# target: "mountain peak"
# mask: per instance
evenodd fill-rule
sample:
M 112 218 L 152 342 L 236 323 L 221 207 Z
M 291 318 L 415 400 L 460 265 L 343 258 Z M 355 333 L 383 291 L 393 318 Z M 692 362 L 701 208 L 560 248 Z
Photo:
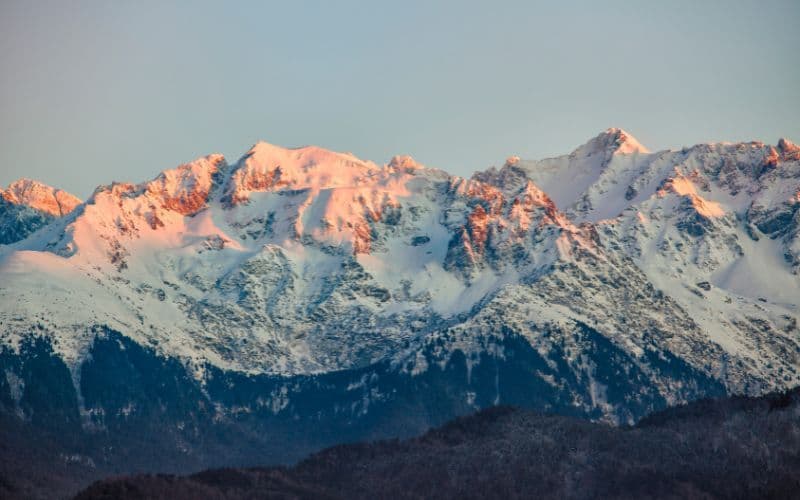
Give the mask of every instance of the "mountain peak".
M 170 170 L 165 170 L 153 180 L 146 184 L 145 189 L 149 194 L 161 198 L 165 207 L 186 215 L 195 212 L 205 205 L 213 183 L 213 176 L 225 163 L 224 157 L 220 154 L 211 154 Z
M 22 178 L 13 182 L 4 190 L 0 189 L 0 196 L 8 202 L 17 205 L 24 205 L 57 217 L 66 215 L 81 203 L 80 199 L 69 193 L 29 178 Z
M 388 165 L 390 167 L 408 170 L 406 171 L 416 170 L 425 167 L 419 163 L 412 157 L 408 155 L 397 155 L 392 157 Z
M 785 160 L 795 160 L 800 159 L 800 146 L 797 145 L 785 138 L 781 138 L 778 143 L 778 149 Z
M 259 163 L 280 161 L 289 158 L 297 160 L 302 159 L 307 166 L 335 159 L 359 160 L 353 154 L 333 151 L 319 146 L 311 145 L 307 145 L 289 148 L 269 143 L 262 140 L 255 143 L 245 155 L 242 159 L 246 162 L 251 159 Z
M 631 134 L 620 128 L 608 128 L 577 149 L 575 153 L 582 154 L 587 156 L 601 152 L 610 152 L 613 154 L 621 154 L 625 155 L 637 153 L 649 153 L 650 151 L 645 147 Z
M 266 155 L 274 153 L 277 151 L 285 151 L 288 149 L 277 145 L 272 144 L 263 140 L 259 140 L 249 149 L 245 155 L 245 159 L 246 158 L 257 155 Z
M 233 173 L 226 197 L 231 203 L 235 204 L 248 200 L 251 192 L 264 191 L 279 187 L 290 187 L 294 189 L 308 189 L 317 190 L 331 187 L 354 186 L 371 171 L 379 169 L 374 163 L 361 160 L 352 154 L 336 152 L 316 146 L 306 146 L 295 148 L 286 148 L 261 141 L 254 145 L 240 161 Z

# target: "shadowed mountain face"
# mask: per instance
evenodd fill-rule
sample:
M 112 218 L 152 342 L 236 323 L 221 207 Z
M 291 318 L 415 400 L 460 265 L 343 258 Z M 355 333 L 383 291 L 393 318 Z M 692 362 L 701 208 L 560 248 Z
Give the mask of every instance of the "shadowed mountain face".
M 708 396 L 764 393 L 796 386 L 800 380 L 800 338 L 797 326 L 800 304 L 800 149 L 784 139 L 775 147 L 759 143 L 699 145 L 679 151 L 650 152 L 621 129 L 609 129 L 568 155 L 539 161 L 513 159 L 466 180 L 398 156 L 384 166 L 315 147 L 287 149 L 260 142 L 234 164 L 215 154 L 166 171 L 148 182 L 102 185 L 82 204 L 26 180 L 1 193 L 3 202 L 37 204 L 48 216 L 0 246 L 0 416 L 3 420 L 2 482 L 17 492 L 74 491 L 90 480 L 116 473 L 155 472 L 187 473 L 211 467 L 286 464 L 329 445 L 380 438 L 413 436 L 453 418 L 500 404 L 622 425 L 631 424 L 654 411 Z M 36 481 L 35 473 L 47 474 L 49 482 Z
M 259 498 L 726 498 L 793 498 L 800 489 L 800 390 L 756 399 L 739 398 L 704 401 L 655 414 L 633 427 L 617 427 L 503 407 L 492 408 L 469 417 L 462 417 L 413 440 L 339 446 L 316 454 L 291 468 L 210 470 L 190 476 L 139 476 L 98 482 L 77 496 L 79 500 L 166 498 L 254 499 Z
M 603 417 L 603 412 L 591 409 L 592 388 L 574 374 L 575 368 L 556 353 L 545 358 L 521 337 L 508 331 L 487 339 L 485 355 L 470 361 L 460 352 L 442 360 L 439 339 L 420 351 L 418 362 L 429 363 L 430 369 L 414 375 L 385 363 L 327 374 L 294 376 L 247 375 L 210 368 L 202 386 L 178 359 L 161 357 L 114 331 L 100 331 L 78 375 L 77 389 L 69 370 L 46 341 L 39 340 L 20 346 L 20 353 L 0 352 L 7 378 L 0 377 L 0 404 L 17 412 L 3 411 L 0 432 L 0 476 L 10 497 L 47 498 L 75 490 L 93 480 L 115 474 L 155 471 L 185 473 L 211 467 L 291 463 L 323 447 L 366 439 L 413 436 L 473 409 L 498 403 L 520 405 L 578 417 Z M 639 417 L 666 405 L 656 380 L 680 384 L 687 399 L 725 392 L 721 384 L 675 359 L 662 359 L 652 352 L 653 372 L 640 372 L 629 357 L 587 326 L 574 338 L 586 354 L 583 362 L 594 365 L 594 379 L 606 386 L 606 399 L 624 411 L 625 418 Z M 552 379 L 562 381 L 557 388 L 547 382 Z

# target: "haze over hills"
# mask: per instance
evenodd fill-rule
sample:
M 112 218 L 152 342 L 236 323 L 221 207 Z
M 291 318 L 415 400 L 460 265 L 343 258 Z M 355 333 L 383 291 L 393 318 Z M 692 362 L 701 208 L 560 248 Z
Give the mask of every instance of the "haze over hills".
M 120 183 L 99 187 L 85 203 L 65 203 L 40 224 L 22 223 L 0 250 L 0 357 L 0 401 L 6 419 L 26 428 L 57 430 L 56 448 L 88 477 L 108 471 L 170 470 L 179 472 L 216 465 L 286 462 L 326 445 L 376 437 L 413 435 L 456 416 L 501 403 L 616 423 L 632 423 L 655 410 L 707 396 L 761 393 L 795 387 L 800 379 L 800 277 L 800 149 L 784 138 L 775 146 L 759 143 L 703 144 L 677 151 L 650 152 L 627 132 L 610 128 L 566 156 L 536 161 L 515 158 L 465 180 L 400 156 L 383 165 L 315 147 L 288 149 L 260 142 L 233 164 L 216 154 L 201 158 L 140 184 Z M 0 217 L 13 222 L 8 205 L 2 205 Z
M 787 393 L 756 398 L 727 398 L 700 402 L 650 415 L 636 426 L 619 428 L 566 417 L 547 415 L 506 407 L 497 407 L 454 420 L 415 439 L 337 446 L 313 455 L 292 467 L 208 470 L 186 477 L 155 475 L 115 478 L 97 482 L 77 496 L 77 500 L 103 499 L 130 500 L 144 498 L 196 499 L 319 498 L 576 498 L 794 498 L 800 486 L 800 390 Z

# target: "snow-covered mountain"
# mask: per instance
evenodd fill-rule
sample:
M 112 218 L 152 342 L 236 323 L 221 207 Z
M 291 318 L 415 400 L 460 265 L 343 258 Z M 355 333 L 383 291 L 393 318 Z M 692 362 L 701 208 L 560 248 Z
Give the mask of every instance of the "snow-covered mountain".
M 240 414 L 262 414 L 284 422 L 337 421 L 355 438 L 398 433 L 400 420 L 409 432 L 478 407 L 507 403 L 627 423 L 657 408 L 712 394 L 755 393 L 795 386 L 800 380 L 800 277 L 800 148 L 784 139 L 775 147 L 759 143 L 703 144 L 677 151 L 650 152 L 622 129 L 609 129 L 568 155 L 537 162 L 515 158 L 466 180 L 398 156 L 384 166 L 315 147 L 287 149 L 260 142 L 235 163 L 211 154 L 139 184 L 119 183 L 99 187 L 88 200 L 21 241 L 0 247 L 0 335 L 7 378 L 0 381 L 6 407 L 23 416 L 38 411 L 25 400 L 25 388 L 36 382 L 25 361 L 46 352 L 70 381 L 60 389 L 84 427 L 110 428 L 146 406 L 148 390 L 112 384 L 122 365 L 141 381 L 160 373 L 189 373 L 178 391 L 195 394 L 214 422 Z M 308 446 L 331 443 L 330 435 Z
M 260 142 L 232 166 L 215 154 L 164 172 L 148 183 L 102 186 L 70 216 L 57 221 L 24 242 L 3 249 L 0 267 L 4 343 L 17 343 L 20 329 L 39 316 L 58 353 L 74 365 L 81 362 L 93 335 L 86 326 L 106 325 L 143 344 L 158 344 L 160 352 L 223 368 L 257 373 L 306 374 L 358 367 L 402 355 L 400 345 L 420 345 L 446 327 L 464 333 L 467 345 L 478 339 L 476 322 L 487 316 L 516 327 L 533 345 L 541 340 L 538 326 L 545 323 L 573 329 L 577 321 L 595 327 L 623 349 L 637 354 L 647 343 L 641 336 L 650 329 L 663 346 L 739 390 L 751 378 L 768 388 L 796 383 L 800 252 L 797 208 L 800 204 L 800 148 L 783 139 L 776 148 L 758 143 L 701 145 L 679 151 L 651 153 L 624 131 L 612 128 L 566 156 L 534 162 L 510 158 L 504 166 L 464 179 L 419 165 L 408 157 L 397 157 L 384 166 L 313 147 L 286 149 Z M 29 181 L 13 184 L 2 196 L 54 216 L 72 212 L 76 198 Z
M 674 301 L 695 324 L 704 342 L 721 348 L 725 359 L 740 359 L 751 373 L 761 372 L 759 385 L 796 386 L 800 335 L 797 324 L 800 283 L 800 148 L 783 138 L 776 147 L 757 142 L 734 144 L 703 144 L 681 150 L 651 153 L 624 131 L 610 129 L 567 156 L 534 162 L 512 158 L 500 169 L 491 169 L 474 177 L 509 191 L 532 181 L 548 193 L 571 221 L 592 226 L 606 252 L 627 256 L 651 285 Z M 611 308 L 619 312 L 619 303 L 610 303 Z
M 6 189 L 0 188 L 0 244 L 12 243 L 23 239 L 33 232 L 55 219 L 67 215 L 82 201 L 66 192 L 29 179 L 21 179 L 9 185 Z

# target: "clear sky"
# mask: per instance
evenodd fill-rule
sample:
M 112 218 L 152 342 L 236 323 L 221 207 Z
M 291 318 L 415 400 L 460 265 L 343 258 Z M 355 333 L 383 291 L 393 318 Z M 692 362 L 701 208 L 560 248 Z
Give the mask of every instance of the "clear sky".
M 424 1 L 214 1 L 88 1 L 0 0 L 0 185 L 22 176 L 36 178 L 86 198 L 96 185 L 118 180 L 139 182 L 198 156 L 219 151 L 233 162 L 259 139 L 285 146 L 314 144 L 384 163 L 394 154 L 410 154 L 423 163 L 463 175 L 500 163 L 511 154 L 535 159 L 568 152 L 610 125 L 624 128 L 652 150 L 712 141 L 800 139 L 800 0 L 722 1 L 516 1 L 512 2 Z

